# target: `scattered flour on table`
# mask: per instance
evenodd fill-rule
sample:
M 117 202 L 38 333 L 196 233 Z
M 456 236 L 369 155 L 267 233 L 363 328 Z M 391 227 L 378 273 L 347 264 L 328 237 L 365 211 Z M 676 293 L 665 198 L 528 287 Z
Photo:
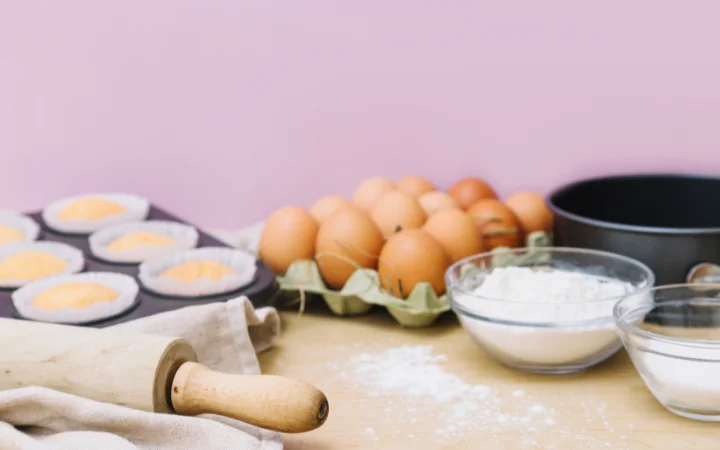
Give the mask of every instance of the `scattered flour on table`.
M 373 428 L 368 427 L 368 428 L 365 429 L 365 432 L 370 435 L 373 439 L 374 441 L 378 441 L 379 439 L 379 438 L 377 434 Z
M 535 400 L 523 390 L 515 390 L 503 395 L 490 386 L 469 384 L 443 368 L 446 356 L 433 353 L 432 346 L 402 346 L 375 353 L 364 352 L 350 357 L 345 361 L 327 363 L 326 368 L 341 372 L 338 376 L 344 385 L 361 390 L 365 395 L 388 398 L 384 417 L 378 417 L 377 421 L 393 424 L 391 434 L 393 438 L 420 439 L 415 428 L 411 425 L 421 420 L 425 423 L 435 423 L 435 427 L 422 431 L 430 434 L 421 438 L 431 439 L 439 443 L 450 444 L 468 437 L 478 430 L 490 431 L 496 440 L 504 442 L 511 437 L 515 448 L 537 448 L 539 435 L 550 432 L 570 437 L 584 448 L 607 448 L 610 443 L 586 436 L 584 430 L 570 430 L 558 424 L 555 410 Z M 615 433 L 601 414 L 606 406 L 602 405 L 592 417 L 588 415 L 588 424 L 598 421 L 604 425 L 608 433 Z M 384 438 L 372 428 L 365 428 L 364 432 L 376 441 Z M 555 448 L 543 439 L 544 448 Z

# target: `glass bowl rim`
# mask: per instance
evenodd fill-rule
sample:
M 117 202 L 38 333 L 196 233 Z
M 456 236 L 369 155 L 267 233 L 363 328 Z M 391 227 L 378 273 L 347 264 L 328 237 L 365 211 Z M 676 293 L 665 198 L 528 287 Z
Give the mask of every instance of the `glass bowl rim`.
M 625 320 L 630 312 L 620 315 L 620 307 L 623 302 L 637 296 L 659 291 L 667 291 L 680 288 L 697 287 L 704 287 L 713 288 L 720 291 L 720 283 L 676 283 L 676 284 L 653 286 L 635 291 L 625 296 L 613 306 L 613 315 L 617 328 L 629 334 L 644 337 L 648 339 L 681 346 L 690 347 L 699 347 L 706 348 L 710 347 L 720 349 L 720 341 L 716 340 L 692 339 L 670 337 L 642 329 L 631 323 Z M 636 311 L 640 308 L 635 308 L 631 311 Z M 720 297 L 717 302 L 720 303 Z
M 450 305 L 459 303 L 452 300 L 454 291 L 459 291 L 463 294 L 486 301 L 530 305 L 546 305 L 587 304 L 595 304 L 609 302 L 616 302 L 643 289 L 652 288 L 655 282 L 655 274 L 647 265 L 633 258 L 611 252 L 599 250 L 569 247 L 521 247 L 508 249 L 502 252 L 491 251 L 469 256 L 453 263 L 445 272 L 446 289 Z M 514 300 L 481 296 L 460 286 L 454 271 L 465 264 L 477 259 L 490 257 L 504 253 L 524 254 L 538 250 L 552 253 L 593 255 L 627 263 L 635 266 L 645 272 L 646 278 L 642 285 L 636 286 L 631 292 L 620 295 L 589 301 L 575 300 L 559 304 L 554 304 L 540 301 L 536 302 L 522 302 Z M 510 265 L 506 267 L 523 267 L 515 265 Z M 610 313 L 607 317 L 613 317 Z M 465 310 L 468 308 L 460 308 Z

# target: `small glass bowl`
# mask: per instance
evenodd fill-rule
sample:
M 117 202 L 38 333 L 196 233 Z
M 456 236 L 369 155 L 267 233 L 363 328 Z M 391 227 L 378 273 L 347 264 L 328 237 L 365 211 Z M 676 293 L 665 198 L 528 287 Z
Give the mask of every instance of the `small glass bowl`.
M 480 347 L 501 363 L 528 372 L 561 374 L 581 371 L 606 359 L 623 346 L 616 331 L 612 313 L 614 305 L 624 296 L 636 290 L 651 287 L 654 282 L 653 272 L 645 265 L 630 258 L 606 252 L 582 249 L 554 247 L 531 247 L 490 252 L 470 257 L 453 264 L 446 273 L 447 296 L 451 307 L 470 336 Z M 528 267 L 540 270 L 560 270 L 598 276 L 605 281 L 624 281 L 627 286 L 617 286 L 618 293 L 610 298 L 583 299 L 580 293 L 574 290 L 566 293 L 570 298 L 562 303 L 552 303 L 540 297 L 530 302 L 511 298 L 491 298 L 479 295 L 476 291 L 496 268 Z
M 696 420 L 720 422 L 720 283 L 693 283 L 657 287 L 632 294 L 621 300 L 614 308 L 614 315 L 622 341 L 636 369 L 650 391 L 665 408 L 677 415 Z

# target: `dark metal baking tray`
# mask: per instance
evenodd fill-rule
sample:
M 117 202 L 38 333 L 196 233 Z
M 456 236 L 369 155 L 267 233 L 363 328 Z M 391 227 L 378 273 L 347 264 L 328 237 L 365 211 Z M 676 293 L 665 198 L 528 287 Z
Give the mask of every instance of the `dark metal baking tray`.
M 39 212 L 28 214 L 42 227 L 38 241 L 52 241 L 66 243 L 83 251 L 85 258 L 85 272 L 109 271 L 134 276 L 138 282 L 140 289 L 135 306 L 131 309 L 115 317 L 82 325 L 101 327 L 112 325 L 188 306 L 225 301 L 243 295 L 247 296 L 255 307 L 274 306 L 280 297 L 281 290 L 275 279 L 274 273 L 259 260 L 256 261 L 257 271 L 253 282 L 233 292 L 197 299 L 159 295 L 144 288 L 137 278 L 138 272 L 138 264 L 124 264 L 112 263 L 95 258 L 90 251 L 87 235 L 74 235 L 59 233 L 46 227 Z M 11 295 L 14 289 L 1 289 L 0 294 L 0 317 L 20 318 L 12 304 Z M 160 208 L 151 204 L 147 220 L 165 220 L 183 223 L 187 222 Z M 199 234 L 198 247 L 230 247 L 196 227 Z

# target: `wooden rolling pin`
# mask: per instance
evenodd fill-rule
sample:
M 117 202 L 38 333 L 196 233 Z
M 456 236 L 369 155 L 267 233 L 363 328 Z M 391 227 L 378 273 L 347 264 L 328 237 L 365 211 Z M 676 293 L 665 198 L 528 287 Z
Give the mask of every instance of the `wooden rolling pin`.
M 312 385 L 284 377 L 267 375 L 238 375 L 215 372 L 200 364 L 192 347 L 183 339 L 150 335 L 127 335 L 107 330 L 59 325 L 0 318 L 0 390 L 29 386 L 42 386 L 95 400 L 153 412 L 193 415 L 208 413 L 229 417 L 267 429 L 291 433 L 310 431 L 323 425 L 330 408 L 325 395 Z

